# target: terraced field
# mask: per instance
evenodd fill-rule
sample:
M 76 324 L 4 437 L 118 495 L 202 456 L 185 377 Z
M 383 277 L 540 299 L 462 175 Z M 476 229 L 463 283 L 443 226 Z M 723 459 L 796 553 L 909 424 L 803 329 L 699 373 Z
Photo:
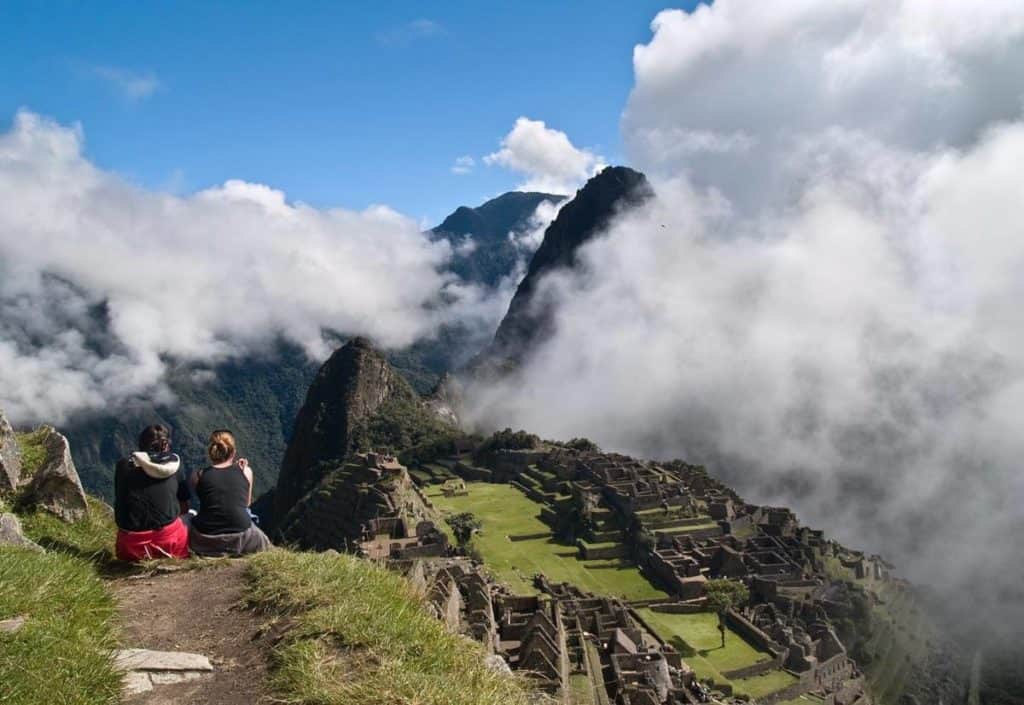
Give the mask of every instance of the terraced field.
M 660 613 L 647 608 L 636 610 L 661 638 L 675 646 L 683 655 L 684 659 L 695 671 L 699 679 L 710 679 L 719 684 L 731 683 L 736 691 L 755 697 L 761 697 L 787 687 L 798 681 L 794 676 L 782 670 L 773 671 L 761 676 L 730 681 L 721 674 L 771 659 L 770 655 L 756 649 L 732 631 L 727 629 L 725 645 L 722 649 L 717 616 L 709 613 L 681 614 Z
M 620 559 L 598 560 L 580 560 L 576 546 L 555 542 L 549 527 L 539 517 L 541 506 L 511 485 L 476 482 L 467 482 L 468 496 L 445 497 L 438 486 L 426 486 L 423 491 L 442 513 L 471 512 L 483 521 L 482 532 L 473 540 L 489 570 L 515 590 L 524 594 L 536 592 L 531 583 L 534 573 L 542 573 L 552 580 L 570 582 L 584 590 L 628 600 L 642 600 L 666 597 L 665 593 L 651 584 L 632 563 Z M 538 535 L 543 538 L 515 539 L 519 537 Z

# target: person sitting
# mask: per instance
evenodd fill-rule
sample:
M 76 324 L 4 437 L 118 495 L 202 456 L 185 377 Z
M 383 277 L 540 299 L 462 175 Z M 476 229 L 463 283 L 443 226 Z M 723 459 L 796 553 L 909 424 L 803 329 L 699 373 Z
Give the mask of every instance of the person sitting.
M 236 459 L 236 443 L 231 431 L 217 430 L 211 435 L 208 445 L 208 455 L 212 465 L 192 475 L 192 483 L 199 501 L 199 511 L 191 520 L 189 527 L 189 545 L 194 554 L 204 556 L 237 556 L 269 549 L 272 545 L 266 535 L 254 524 L 249 508 L 252 501 L 253 473 L 245 457 Z
M 190 494 L 185 480 L 180 458 L 171 451 L 171 433 L 164 425 L 150 425 L 141 432 L 138 441 L 139 450 L 118 461 L 115 468 L 115 521 L 118 528 L 115 551 L 117 558 L 127 561 L 138 561 L 162 558 L 187 558 L 189 554 L 187 529 L 180 516 L 187 511 Z

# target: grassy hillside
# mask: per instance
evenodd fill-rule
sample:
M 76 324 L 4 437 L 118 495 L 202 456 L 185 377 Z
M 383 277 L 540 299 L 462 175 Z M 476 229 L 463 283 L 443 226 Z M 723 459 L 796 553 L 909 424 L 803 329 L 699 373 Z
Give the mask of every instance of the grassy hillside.
M 112 650 L 116 645 L 115 605 L 98 572 L 98 567 L 110 558 L 114 535 L 113 523 L 104 506 L 93 501 L 90 518 L 71 526 L 48 515 L 36 514 L 22 517 L 24 530 L 28 536 L 49 549 L 46 554 L 10 547 L 0 547 L 0 620 L 21 616 L 27 617 L 26 625 L 13 634 L 0 634 L 0 700 L 6 705 L 26 705 L 46 702 L 64 705 L 98 705 L 119 703 L 120 677 L 112 667 Z M 0 499 L 0 512 L 8 509 Z
M 325 705 L 356 703 L 374 705 L 527 705 L 527 690 L 521 680 L 486 669 L 481 645 L 446 631 L 403 577 L 362 559 L 330 553 L 297 553 L 281 549 L 249 558 L 248 602 L 269 619 L 289 626 L 273 652 L 273 697 L 279 702 Z M 0 547 L 0 620 L 26 615 L 28 623 L 14 634 L 0 634 L 0 701 L 6 705 L 27 705 L 45 702 L 67 705 L 113 705 L 119 702 L 121 678 L 112 665 L 112 653 L 118 646 L 116 606 L 103 578 L 122 575 L 127 567 L 113 559 L 114 526 L 109 507 L 91 497 L 89 518 L 70 525 L 42 512 L 20 516 L 25 534 L 47 549 L 46 553 Z M 9 511 L 11 502 L 0 498 L 0 512 Z M 185 567 L 204 565 L 197 560 Z
M 298 553 L 281 550 L 251 557 L 249 603 L 268 615 L 286 620 L 290 627 L 276 647 L 273 684 L 283 702 L 328 705 L 518 705 L 527 703 L 526 691 L 517 679 L 497 674 L 484 666 L 482 646 L 450 633 L 424 609 L 422 600 L 404 578 L 362 559 L 331 553 Z

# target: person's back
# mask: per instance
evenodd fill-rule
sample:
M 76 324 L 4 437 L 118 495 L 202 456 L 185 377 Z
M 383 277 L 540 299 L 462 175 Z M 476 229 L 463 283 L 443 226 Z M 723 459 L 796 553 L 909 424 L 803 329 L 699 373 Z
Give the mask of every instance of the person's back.
M 248 510 L 252 500 L 253 474 L 244 457 L 237 460 L 234 437 L 229 431 L 219 430 L 212 434 L 207 448 L 212 465 L 193 476 L 193 483 L 200 506 L 198 514 L 192 519 L 189 529 L 189 544 L 193 553 L 204 556 L 240 555 L 266 550 L 271 547 L 269 540 L 253 522 Z
M 252 520 L 248 512 L 250 484 L 241 467 L 235 463 L 227 467 L 220 468 L 213 466 L 208 467 L 199 472 L 195 485 L 196 494 L 200 504 L 200 511 L 192 521 L 197 530 L 207 535 L 217 535 L 243 532 L 252 525 Z
M 134 561 L 166 557 L 183 558 L 188 557 L 187 530 L 179 517 L 187 507 L 189 495 L 179 457 L 170 451 L 170 433 L 166 427 L 155 425 L 145 428 L 139 438 L 139 450 L 118 462 L 115 469 L 115 521 L 118 527 L 116 550 L 119 559 Z

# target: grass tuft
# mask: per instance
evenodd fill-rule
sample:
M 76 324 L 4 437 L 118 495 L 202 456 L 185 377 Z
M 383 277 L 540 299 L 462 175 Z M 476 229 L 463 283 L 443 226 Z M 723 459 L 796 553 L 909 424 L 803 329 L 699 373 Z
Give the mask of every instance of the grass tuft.
M 114 623 L 115 610 L 113 601 L 90 563 L 73 556 L 56 552 L 43 554 L 12 547 L 0 548 L 0 620 L 23 615 L 29 619 L 21 629 L 11 634 L 0 634 L 0 700 L 6 705 L 26 705 L 43 702 L 71 705 L 97 705 L 118 703 L 120 692 L 120 677 L 112 667 L 112 651 L 116 646 Z
M 429 614 L 405 578 L 353 556 L 275 551 L 250 558 L 248 600 L 251 606 L 287 620 L 288 632 L 275 648 L 274 687 L 281 702 L 326 705 L 526 705 L 529 693 L 521 679 L 493 672 L 484 666 L 482 646 L 447 631 L 438 619 Z
M 50 432 L 48 428 L 44 426 L 29 432 L 16 433 L 16 438 L 21 454 L 21 475 L 22 479 L 33 477 L 40 468 L 46 459 L 46 450 L 43 442 Z
M 109 565 L 114 559 L 114 544 L 117 530 L 111 508 L 100 500 L 87 496 L 89 510 L 86 517 L 77 522 L 68 523 L 45 511 L 33 511 L 20 515 L 25 535 L 50 551 L 67 553 L 101 565 Z

